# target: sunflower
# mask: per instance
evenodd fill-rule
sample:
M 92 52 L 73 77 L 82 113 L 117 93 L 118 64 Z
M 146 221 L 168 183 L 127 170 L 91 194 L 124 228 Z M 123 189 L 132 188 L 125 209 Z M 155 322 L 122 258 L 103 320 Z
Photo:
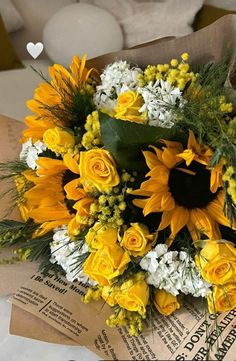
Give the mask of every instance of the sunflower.
M 58 64 L 55 64 L 49 68 L 49 73 L 51 80 L 47 82 L 42 82 L 35 90 L 34 99 L 27 101 L 27 107 L 35 114 L 26 117 L 25 122 L 28 127 L 27 129 L 23 131 L 23 141 L 31 137 L 33 141 L 42 140 L 44 131 L 57 125 L 66 125 L 65 106 L 73 108 L 72 106 L 74 97 L 79 93 L 89 89 L 88 81 L 90 76 L 97 76 L 97 72 L 94 68 L 88 69 L 86 67 L 86 55 L 84 55 L 81 60 L 77 55 L 73 57 L 70 67 L 71 72 L 70 72 L 62 66 Z
M 34 143 L 39 140 L 42 140 L 44 132 L 50 128 L 54 128 L 55 126 L 55 121 L 52 119 L 40 119 L 35 115 L 30 115 L 25 117 L 24 121 L 27 126 L 27 128 L 23 130 L 22 135 L 21 142 L 23 143 L 30 139 L 31 138 L 33 143 Z
M 81 211 L 80 202 L 86 203 L 87 214 L 89 211 L 89 205 L 95 200 L 85 192 L 81 184 L 78 172 L 78 161 L 79 155 L 73 156 L 69 153 L 65 155 L 63 160 L 47 158 L 48 157 L 39 157 L 37 163 L 39 168 L 37 172 L 31 171 L 25 171 L 24 176 L 26 181 L 31 183 L 31 187 L 24 194 L 23 200 L 19 204 L 20 211 L 25 214 L 29 218 L 33 219 L 36 224 L 40 224 L 36 234 L 41 235 L 48 232 L 54 228 L 64 225 L 70 225 L 74 235 L 86 225 L 85 218 L 80 222 Z
M 136 206 L 143 208 L 143 212 L 145 216 L 154 212 L 162 212 L 162 217 L 158 229 L 160 231 L 170 226 L 171 233 L 169 243 L 173 240 L 176 235 L 186 225 L 193 239 L 194 240 L 199 239 L 201 232 L 211 239 L 221 239 L 219 225 L 230 227 L 230 223 L 223 211 L 224 207 L 224 193 L 221 187 L 222 171 L 222 162 L 215 168 L 210 167 L 212 152 L 208 146 L 198 144 L 192 131 L 190 130 L 187 149 L 183 149 L 183 146 L 179 142 L 163 141 L 164 145 L 161 149 L 151 146 L 154 152 L 148 151 L 144 152 L 146 163 L 150 170 L 146 176 L 150 178 L 141 184 L 140 189 L 133 191 L 131 194 L 148 197 L 144 199 L 136 199 L 133 201 Z M 236 224 L 232 224 L 234 229 Z

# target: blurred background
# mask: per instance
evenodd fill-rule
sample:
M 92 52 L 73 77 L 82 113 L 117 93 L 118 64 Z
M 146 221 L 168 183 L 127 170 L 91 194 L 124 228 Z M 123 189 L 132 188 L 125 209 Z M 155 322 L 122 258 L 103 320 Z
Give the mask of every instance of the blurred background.
M 31 69 L 30 65 L 47 75 L 47 67 L 53 63 L 58 63 L 68 66 L 72 56 L 76 54 L 81 56 L 85 53 L 91 58 L 107 53 L 135 46 L 142 43 L 168 36 L 183 36 L 207 26 L 222 16 L 231 13 L 236 13 L 236 0 L 120 0 L 0 0 L 0 113 L 17 119 L 22 120 L 28 111 L 25 105 L 26 100 L 32 98 L 34 89 L 40 81 L 38 75 Z M 35 54 L 35 60 L 27 50 L 27 43 L 32 43 L 29 48 Z

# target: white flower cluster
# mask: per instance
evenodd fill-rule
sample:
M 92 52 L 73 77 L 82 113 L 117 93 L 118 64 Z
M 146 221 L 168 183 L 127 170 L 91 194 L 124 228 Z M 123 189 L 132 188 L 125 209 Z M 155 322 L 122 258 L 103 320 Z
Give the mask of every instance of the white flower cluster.
M 22 144 L 22 149 L 20 155 L 20 160 L 26 162 L 29 168 L 33 169 L 34 171 L 37 167 L 37 166 L 36 162 L 38 158 L 39 153 L 40 154 L 47 149 L 45 144 L 44 143 L 40 141 L 36 141 L 33 145 L 31 137 L 28 141 Z
M 78 247 L 78 243 L 71 240 L 68 234 L 66 226 L 65 228 L 55 229 L 54 232 L 53 241 L 50 245 L 51 251 L 51 256 L 50 263 L 56 263 L 61 266 L 66 273 L 66 277 L 69 282 L 72 282 L 76 280 L 86 283 L 94 284 L 93 281 L 91 282 L 88 277 L 84 274 L 82 270 L 76 269 L 76 261 L 78 258 L 80 256 L 89 251 L 86 242 L 80 250 Z
M 141 260 L 140 265 L 144 270 L 148 272 L 147 283 L 158 289 L 162 289 L 176 296 L 180 293 L 186 294 L 190 294 L 195 297 L 203 296 L 204 297 L 210 293 L 210 285 L 202 279 L 199 270 L 198 270 L 194 261 L 189 254 L 183 251 L 168 251 L 167 245 L 163 244 L 159 244 L 151 251 L 147 253 L 145 257 Z
M 156 82 L 151 82 L 146 86 L 138 88 L 139 93 L 141 94 L 144 100 L 144 104 L 140 110 L 140 112 L 148 111 L 147 112 L 149 120 L 149 125 L 170 128 L 174 125 L 174 120 L 173 113 L 171 107 L 177 106 L 182 107 L 184 103 L 181 90 L 179 88 L 172 86 L 169 82 L 161 80 L 157 80 Z
M 137 76 L 142 73 L 141 69 L 137 67 L 133 67 L 126 61 L 117 61 L 107 66 L 101 75 L 101 84 L 97 86 L 95 95 L 94 96 L 94 101 L 98 109 L 105 108 L 108 110 L 113 110 L 116 106 L 116 100 L 119 94 L 129 90 L 136 90 L 138 86 Z

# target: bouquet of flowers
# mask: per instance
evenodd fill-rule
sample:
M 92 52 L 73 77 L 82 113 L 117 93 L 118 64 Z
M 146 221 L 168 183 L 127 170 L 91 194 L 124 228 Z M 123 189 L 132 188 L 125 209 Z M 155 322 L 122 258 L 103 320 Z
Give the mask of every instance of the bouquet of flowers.
M 35 91 L 35 97 L 26 104 L 33 113 L 25 118 L 26 128 L 21 137 L 22 149 L 18 160 L 0 164 L 1 179 L 14 179 L 15 185 L 8 190 L 21 213 L 22 223 L 7 219 L 0 222 L 0 247 L 17 245 L 16 257 L 21 259 L 40 260 L 42 269 L 46 272 L 51 269 L 64 274 L 69 281 L 76 281 L 85 283 L 88 291 L 82 300 L 86 303 L 101 299 L 111 307 L 111 314 L 106 323 L 110 326 L 127 326 L 131 335 L 138 335 L 142 330 L 143 320 L 150 318 L 157 312 L 167 316 L 181 307 L 183 298 L 187 295 L 205 298 L 210 313 L 224 312 L 236 308 L 236 208 L 236 121 L 232 101 L 232 89 L 225 86 L 232 60 L 230 52 L 226 51 L 222 61 L 194 67 L 189 66 L 189 53 L 178 54 L 166 64 L 151 64 L 142 69 L 137 65 L 121 60 L 108 64 L 100 74 L 95 68 L 86 68 L 86 56 L 73 58 L 69 71 L 57 63 L 49 68 L 49 80 L 41 74 L 43 81 Z

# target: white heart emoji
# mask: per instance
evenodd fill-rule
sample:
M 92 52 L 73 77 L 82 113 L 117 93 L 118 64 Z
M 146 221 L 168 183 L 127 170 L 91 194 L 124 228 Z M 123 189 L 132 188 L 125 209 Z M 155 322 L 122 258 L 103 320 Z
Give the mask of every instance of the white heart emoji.
M 35 59 L 37 59 L 37 58 L 42 52 L 44 47 L 43 43 L 39 42 L 35 44 L 33 42 L 29 42 L 28 44 L 27 42 L 26 48 L 29 54 Z

